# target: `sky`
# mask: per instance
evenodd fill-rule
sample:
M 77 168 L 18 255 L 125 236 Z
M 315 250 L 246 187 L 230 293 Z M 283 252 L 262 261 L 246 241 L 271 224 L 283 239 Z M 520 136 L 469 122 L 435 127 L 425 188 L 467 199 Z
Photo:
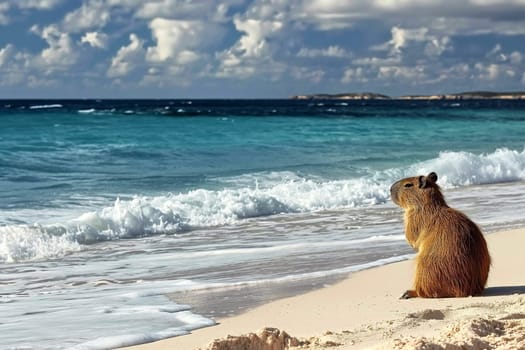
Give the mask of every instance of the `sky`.
M 525 0 L 192 0 L 0 0 L 0 98 L 286 98 L 293 95 L 316 93 L 374 92 L 397 96 L 408 94 L 435 94 L 478 90 L 525 91 Z

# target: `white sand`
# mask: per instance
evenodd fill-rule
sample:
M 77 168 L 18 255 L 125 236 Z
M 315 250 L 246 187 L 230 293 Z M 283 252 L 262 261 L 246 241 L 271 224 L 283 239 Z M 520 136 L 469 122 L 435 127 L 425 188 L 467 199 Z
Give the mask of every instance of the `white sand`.
M 399 300 L 399 296 L 412 285 L 413 261 L 406 261 L 368 270 L 353 274 L 338 284 L 298 296 L 280 300 L 258 307 L 238 316 L 217 320 L 219 325 L 194 331 L 192 334 L 128 348 L 157 350 L 162 349 L 190 350 L 199 348 L 216 350 L 235 349 L 266 350 L 288 349 L 284 344 L 300 345 L 298 349 L 518 349 L 525 349 L 525 256 L 523 252 L 525 245 L 525 229 L 489 234 L 487 239 L 492 257 L 492 267 L 487 288 L 484 295 L 480 297 L 436 299 L 421 299 Z M 228 335 L 240 336 L 252 332 L 259 333 L 244 337 L 236 337 L 209 344 L 215 339 L 224 338 Z M 279 329 L 259 332 L 265 327 L 273 327 Z M 294 337 L 289 337 L 278 330 L 283 330 Z

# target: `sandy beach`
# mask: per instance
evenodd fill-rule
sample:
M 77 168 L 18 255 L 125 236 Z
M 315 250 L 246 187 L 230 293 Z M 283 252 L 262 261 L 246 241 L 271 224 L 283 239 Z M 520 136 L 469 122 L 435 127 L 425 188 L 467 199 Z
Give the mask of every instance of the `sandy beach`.
M 218 325 L 197 330 L 188 335 L 128 348 L 146 350 L 177 349 L 286 349 L 290 345 L 303 349 L 505 349 L 525 349 L 525 284 L 525 276 L 523 272 L 523 247 L 525 243 L 525 228 L 486 235 L 492 257 L 492 267 L 487 287 L 483 296 L 463 298 L 399 300 L 399 296 L 411 286 L 414 260 L 405 261 L 367 270 L 352 274 L 342 282 L 305 294 L 268 303 L 237 316 L 217 320 Z

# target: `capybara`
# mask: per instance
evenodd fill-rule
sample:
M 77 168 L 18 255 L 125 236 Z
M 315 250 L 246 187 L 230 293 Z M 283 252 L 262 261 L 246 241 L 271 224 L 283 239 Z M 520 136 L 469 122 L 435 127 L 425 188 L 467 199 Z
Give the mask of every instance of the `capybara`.
M 482 233 L 476 224 L 463 213 L 448 206 L 440 189 L 436 182 L 438 178 L 436 173 L 432 172 L 426 176 L 409 177 L 398 181 L 392 185 L 390 191 L 393 202 L 405 210 L 404 219 L 406 240 L 417 251 L 414 289 L 406 291 L 401 298 L 422 297 L 428 298 L 461 297 L 480 295 L 484 289 L 488 277 L 491 261 L 486 242 Z

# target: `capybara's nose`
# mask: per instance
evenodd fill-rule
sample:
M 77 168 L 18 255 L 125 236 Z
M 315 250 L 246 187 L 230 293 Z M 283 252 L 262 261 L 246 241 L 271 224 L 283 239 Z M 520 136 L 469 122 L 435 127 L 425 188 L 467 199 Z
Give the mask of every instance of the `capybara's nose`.
M 390 194 L 392 198 L 394 196 L 395 188 L 397 184 L 397 182 L 393 184 L 392 184 L 390 188 Z
M 397 182 L 395 182 L 390 188 L 390 193 L 392 201 L 397 204 L 397 194 L 399 185 L 399 181 Z

